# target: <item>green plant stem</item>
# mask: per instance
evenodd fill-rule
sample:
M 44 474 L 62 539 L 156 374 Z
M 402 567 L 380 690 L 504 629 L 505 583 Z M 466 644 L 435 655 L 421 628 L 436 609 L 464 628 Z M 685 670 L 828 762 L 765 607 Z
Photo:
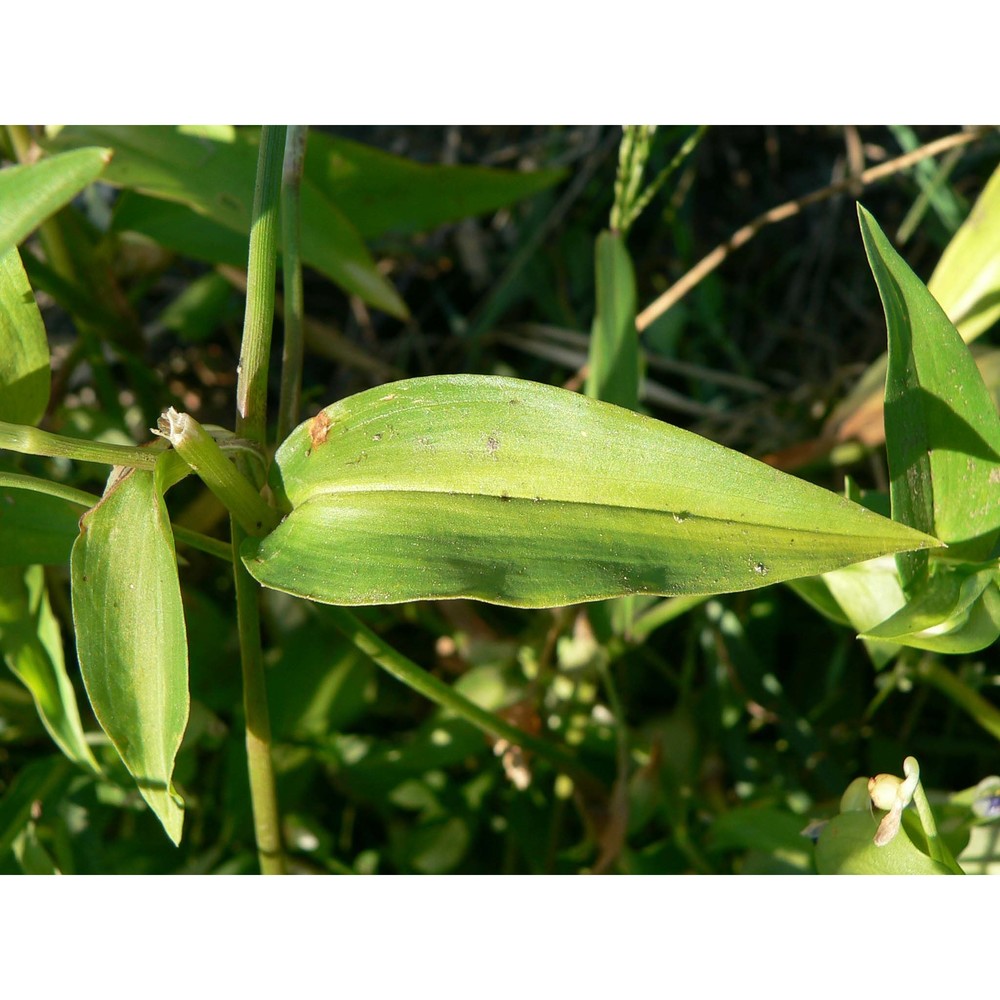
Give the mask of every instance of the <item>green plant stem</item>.
M 22 474 L 4 472 L 0 471 L 0 488 L 21 489 L 62 499 L 86 509 L 90 509 L 100 502 L 101 497 L 64 484 Z M 232 548 L 230 544 L 173 523 L 171 527 L 177 541 L 227 562 L 232 562 Z
M 162 450 L 162 446 L 154 445 L 143 447 L 118 445 L 66 437 L 46 432 L 33 427 L 0 421 L 0 448 L 24 454 L 92 462 L 110 465 L 128 466 L 152 470 Z
M 916 676 L 945 694 L 961 708 L 979 725 L 996 739 L 1000 740 L 1000 711 L 993 705 L 959 679 L 952 671 L 941 665 L 936 657 L 926 656 L 918 664 L 915 671 Z
M 231 521 L 233 536 L 232 553 L 237 602 L 237 614 L 241 656 L 249 782 L 259 862 L 262 874 L 285 874 L 285 865 L 281 841 L 280 820 L 271 752 L 271 735 L 260 633 L 259 588 L 243 567 L 239 555 L 240 545 L 247 536 L 233 517 Z
M 921 823 L 927 842 L 929 856 L 934 860 L 949 867 L 953 864 L 954 860 L 943 844 L 938 834 L 935 819 L 928 800 L 921 783 L 918 781 L 915 788 L 912 801 Z
M 88 509 L 94 506 L 100 501 L 100 497 L 64 484 L 23 474 L 0 471 L 0 487 L 19 489 L 55 497 Z
M 284 331 L 281 380 L 277 429 L 277 441 L 282 442 L 297 424 L 300 405 L 304 331 L 304 298 L 303 294 L 300 225 L 300 197 L 307 133 L 307 126 L 289 126 L 285 145 L 281 200 L 281 215 L 283 240 Z
M 577 784 L 590 788 L 599 786 L 598 779 L 564 751 L 547 740 L 536 737 L 510 724 L 472 702 L 401 654 L 377 635 L 345 607 L 327 606 L 325 613 L 332 623 L 352 644 L 395 678 L 441 707 L 450 710 L 488 735 L 531 751 L 571 777 Z
M 247 300 L 237 386 L 237 434 L 264 445 L 266 436 L 266 398 L 269 357 L 273 320 L 278 233 L 278 206 L 285 130 L 285 126 L 265 126 L 261 133 L 251 231 L 247 275 Z
M 266 434 L 266 388 L 274 304 L 277 245 L 277 214 L 284 127 L 264 126 L 261 136 L 249 247 L 246 309 L 237 386 L 237 433 L 253 443 L 263 446 Z M 239 553 L 245 535 L 236 518 L 231 516 L 232 555 L 237 605 L 246 730 L 249 782 L 261 874 L 283 874 L 285 869 L 271 747 L 271 735 L 261 645 L 258 587 L 243 566 Z M 247 474 L 247 461 L 238 459 L 239 472 Z

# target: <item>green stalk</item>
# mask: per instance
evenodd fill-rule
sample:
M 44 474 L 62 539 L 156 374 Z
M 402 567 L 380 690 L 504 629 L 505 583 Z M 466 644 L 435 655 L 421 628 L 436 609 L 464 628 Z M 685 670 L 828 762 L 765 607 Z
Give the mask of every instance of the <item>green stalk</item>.
M 238 373 L 236 434 L 263 445 L 266 437 L 266 402 L 268 367 L 273 320 L 277 250 L 278 208 L 285 126 L 264 126 L 261 135 L 251 230 L 247 279 L 247 301 Z
M 110 465 L 129 466 L 152 470 L 162 449 L 156 445 L 144 447 L 118 445 L 66 437 L 46 432 L 33 427 L 0 421 L 0 448 L 24 454 L 92 462 Z
M 304 299 L 303 295 L 300 226 L 300 196 L 307 132 L 307 126 L 289 126 L 285 145 L 281 205 L 283 244 L 284 334 L 277 434 L 278 443 L 282 442 L 297 424 L 300 405 L 304 331 Z
M 237 387 L 237 434 L 261 446 L 266 438 L 266 390 L 274 304 L 277 245 L 277 211 L 285 127 L 265 126 L 261 135 L 250 237 L 247 283 L 247 300 Z M 238 552 L 246 535 L 236 517 L 231 517 L 232 552 L 242 669 L 249 782 L 261 874 L 283 874 L 285 869 L 271 748 L 271 735 L 261 645 L 258 587 L 244 568 Z M 246 459 L 240 459 L 240 472 L 247 473 Z
M 285 874 L 285 864 L 281 840 L 280 818 L 271 752 L 271 732 L 265 682 L 260 630 L 259 589 L 243 566 L 239 554 L 240 547 L 247 536 L 235 518 L 231 518 L 232 542 L 232 559 L 236 589 L 238 629 L 242 671 L 249 782 L 260 870 L 262 874 Z
M 950 868 L 958 868 L 957 864 L 950 851 L 938 835 L 935 818 L 921 783 L 917 781 L 912 800 L 917 813 L 926 838 L 929 856 L 934 860 Z
M 936 657 L 926 655 L 916 667 L 916 676 L 936 688 L 947 696 L 961 708 L 979 725 L 995 738 L 1000 740 L 1000 710 L 959 679 L 953 672 L 940 664 Z
M 572 778 L 579 786 L 593 788 L 599 785 L 598 779 L 579 764 L 576 760 L 549 741 L 532 735 L 510 724 L 474 703 L 400 653 L 382 639 L 347 609 L 339 606 L 327 606 L 324 615 L 352 644 L 395 678 L 441 707 L 451 711 L 488 735 L 533 752 Z
M 49 495 L 79 506 L 85 509 L 90 509 L 100 502 L 100 497 L 64 484 L 23 474 L 0 471 L 0 488 L 11 488 Z M 232 549 L 230 544 L 173 523 L 171 527 L 176 540 L 195 549 L 230 563 L 232 557 Z
M 20 489 L 52 496 L 88 509 L 99 503 L 100 497 L 64 484 L 23 474 L 0 471 L 0 487 Z

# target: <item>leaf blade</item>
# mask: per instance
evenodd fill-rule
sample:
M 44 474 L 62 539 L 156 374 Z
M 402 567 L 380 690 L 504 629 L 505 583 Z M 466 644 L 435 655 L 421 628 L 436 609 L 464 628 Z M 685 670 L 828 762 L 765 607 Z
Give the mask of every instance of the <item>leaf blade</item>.
M 109 149 L 88 147 L 46 157 L 33 164 L 8 167 L 0 172 L 0 255 L 5 255 L 10 248 L 18 245 L 35 229 L 50 216 L 67 204 L 102 173 L 112 156 Z
M 0 420 L 24 424 L 36 424 L 42 417 L 48 404 L 51 382 L 49 351 L 45 328 L 29 282 L 16 247 L 12 246 L 4 253 L 0 252 Z
M 143 221 L 144 202 L 131 202 L 126 217 L 133 227 L 173 246 L 184 229 L 184 218 L 190 210 L 215 225 L 197 225 L 197 234 L 206 243 L 202 251 L 194 254 L 204 260 L 220 254 L 228 259 L 234 245 L 217 226 L 239 234 L 244 239 L 250 228 L 257 136 L 247 131 L 149 126 L 72 126 L 62 130 L 52 141 L 54 146 L 63 147 L 99 141 L 115 149 L 115 157 L 105 176 L 107 182 L 174 205 L 161 208 Z M 305 181 L 302 192 L 303 210 L 302 244 L 304 261 L 347 290 L 391 315 L 405 319 L 408 310 L 393 286 L 382 276 L 356 228 L 326 192 Z M 192 244 L 190 234 L 176 248 L 191 252 Z
M 1000 418 L 970 352 L 937 302 L 892 246 L 871 215 L 859 205 L 859 218 L 866 250 L 885 309 L 889 342 L 885 414 L 894 518 L 960 547 L 960 555 L 973 560 L 988 559 L 1000 531 Z M 906 587 L 926 570 L 926 553 L 919 557 L 901 557 L 900 566 Z
M 577 394 L 522 380 L 481 376 L 447 376 L 393 383 L 335 404 L 295 430 L 279 450 L 272 471 L 272 490 L 292 514 L 263 542 L 249 542 L 241 552 L 251 574 L 265 585 L 331 603 L 385 603 L 429 597 L 469 597 L 521 606 L 547 606 L 635 593 L 712 593 L 751 588 L 852 563 L 898 548 L 935 542 L 834 495 L 680 429 Z
M 44 726 L 67 758 L 98 774 L 100 769 L 87 744 L 81 722 L 75 693 L 64 663 L 60 629 L 50 609 L 41 566 L 31 566 L 26 569 L 6 567 L 0 569 L 0 647 L 7 665 L 30 692 Z
M 185 626 L 172 537 L 163 499 L 158 467 L 157 473 L 134 470 L 110 485 L 101 502 L 84 516 L 71 559 L 73 616 L 80 664 L 94 713 L 135 780 L 142 795 L 176 845 L 180 841 L 184 807 L 171 785 L 174 762 L 188 718 L 187 653 Z

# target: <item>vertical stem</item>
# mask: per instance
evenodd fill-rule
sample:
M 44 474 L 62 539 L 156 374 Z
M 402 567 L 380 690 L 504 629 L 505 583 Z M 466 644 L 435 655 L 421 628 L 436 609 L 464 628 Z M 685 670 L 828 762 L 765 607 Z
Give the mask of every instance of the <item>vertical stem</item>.
M 289 126 L 285 147 L 282 184 L 281 211 L 283 243 L 284 329 L 281 382 L 277 431 L 277 442 L 282 442 L 297 424 L 300 404 L 303 347 L 304 309 L 300 239 L 300 196 L 307 132 L 307 126 Z
M 250 237 L 246 310 L 237 387 L 237 433 L 257 444 L 264 444 L 266 432 L 266 391 L 274 305 L 277 244 L 277 214 L 284 127 L 265 126 L 262 131 Z M 280 824 L 271 751 L 271 737 L 260 634 L 259 591 L 240 560 L 239 551 L 246 534 L 232 517 L 231 525 L 245 711 L 249 780 L 260 867 L 263 874 L 283 874 L 285 869 L 280 834 Z
M 938 834 L 934 815 L 922 786 L 918 781 L 913 796 L 913 802 L 919 817 L 927 842 L 929 856 L 934 860 L 947 866 L 949 861 L 944 845 Z
M 237 385 L 237 435 L 264 444 L 266 432 L 266 393 L 274 307 L 278 225 L 278 206 L 285 127 L 264 126 L 261 137 L 253 211 L 247 279 L 247 301 Z
M 259 862 L 262 874 L 284 874 L 285 868 L 281 841 L 280 820 L 271 753 L 271 736 L 260 633 L 259 590 L 240 560 L 239 549 L 247 534 L 231 517 L 234 575 L 236 587 L 237 609 L 242 671 L 249 782 Z

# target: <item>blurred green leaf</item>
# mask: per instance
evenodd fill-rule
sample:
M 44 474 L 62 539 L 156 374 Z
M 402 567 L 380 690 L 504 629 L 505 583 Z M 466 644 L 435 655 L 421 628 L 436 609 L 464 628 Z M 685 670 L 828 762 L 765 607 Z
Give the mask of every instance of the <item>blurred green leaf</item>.
M 0 487 L 0 566 L 21 566 L 33 564 L 52 565 L 69 563 L 71 550 L 79 531 L 80 506 L 63 499 L 25 489 Z
M 178 204 L 239 235 L 244 249 L 250 225 L 258 136 L 254 131 L 141 126 L 72 126 L 61 130 L 51 142 L 57 148 L 91 144 L 98 139 L 115 149 L 115 157 L 104 178 L 108 183 Z M 302 190 L 302 259 L 348 291 L 392 315 L 405 319 L 408 310 L 392 286 L 382 277 L 356 229 L 328 194 L 306 181 Z M 162 227 L 164 220 L 177 231 L 178 214 L 160 209 L 153 216 L 153 227 L 148 234 L 158 239 L 157 219 Z M 146 232 L 141 207 L 133 202 L 130 215 L 124 215 L 139 232 Z M 210 240 L 198 257 L 211 259 L 211 248 L 219 245 L 218 233 L 209 228 Z
M 36 825 L 29 822 L 14 843 L 13 847 L 16 858 L 23 872 L 29 875 L 52 875 L 61 874 L 52 857 L 38 838 Z
M 379 387 L 335 404 L 295 430 L 279 449 L 272 470 L 272 489 L 291 514 L 264 540 L 249 540 L 241 553 L 252 575 L 266 586 L 331 604 L 391 603 L 425 598 L 466 597 L 523 607 L 555 606 L 633 593 L 715 593 L 752 589 L 793 577 L 813 574 L 904 548 L 932 545 L 933 541 L 836 496 L 678 428 L 567 391 L 520 380 L 474 376 L 415 379 Z
M 32 810 L 37 803 L 59 798 L 75 774 L 65 757 L 56 755 L 33 761 L 22 769 L 0 800 L 0 858 L 6 853 L 31 819 Z
M 65 668 L 60 628 L 50 609 L 42 567 L 32 566 L 25 569 L 14 567 L 0 568 L 0 649 L 9 668 L 31 692 L 39 715 L 51 736 L 69 759 L 95 772 L 100 771 L 85 739 L 73 686 Z
M 370 238 L 389 233 L 404 234 L 428 230 L 445 223 L 492 211 L 551 187 L 565 175 L 563 170 L 540 170 L 527 173 L 466 166 L 424 165 L 342 138 L 315 131 L 309 135 L 305 168 L 306 177 L 340 206 L 364 238 Z
M 1000 319 L 1000 166 L 994 172 L 970 213 L 943 253 L 926 286 L 953 322 L 965 342 L 971 342 Z
M 241 314 L 240 305 L 234 288 L 223 276 L 215 272 L 211 272 L 191 281 L 164 309 L 160 315 L 160 322 L 165 328 L 177 331 L 184 340 L 190 343 L 205 341 L 220 329 L 227 320 L 235 321 Z
M 713 849 L 728 850 L 752 850 L 775 856 L 788 865 L 804 871 L 809 869 L 812 844 L 802 831 L 806 824 L 802 817 L 785 810 L 763 806 L 747 806 L 733 809 L 721 814 L 711 826 L 710 842 Z
M 859 206 L 859 217 L 867 254 L 885 308 L 889 345 L 885 419 L 894 518 L 949 543 L 951 556 L 979 560 L 989 558 L 1000 530 L 1000 418 L 970 352 L 932 295 L 896 252 L 869 213 Z M 908 587 L 926 571 L 926 552 L 898 557 L 904 587 Z
M 24 424 L 36 424 L 43 416 L 49 400 L 50 382 L 49 352 L 45 328 L 16 247 L 12 246 L 0 256 L 0 420 Z
M 337 635 L 332 635 L 311 622 L 282 639 L 280 656 L 267 675 L 272 727 L 275 738 L 316 739 L 348 727 L 362 715 L 370 700 L 369 693 L 373 690 L 374 664 Z
M 638 407 L 640 372 L 638 335 L 635 324 L 636 306 L 636 291 L 634 269 L 622 234 L 603 231 L 598 237 L 595 250 L 597 311 L 590 342 L 588 375 L 586 386 L 587 395 L 634 410 Z
M 110 150 L 101 148 L 79 148 L 72 151 L 42 158 L 34 164 L 8 167 L 0 171 L 0 257 L 6 257 L 8 251 L 19 244 L 44 221 L 68 203 L 101 174 L 111 155 Z
M 112 225 L 116 232 L 132 232 L 141 234 L 163 247 L 199 261 L 214 264 L 225 264 L 243 269 L 247 262 L 247 240 L 245 235 L 197 212 L 186 205 L 160 199 L 124 189 L 115 205 Z
M 162 496 L 164 463 L 161 459 L 155 472 L 132 471 L 111 480 L 102 501 L 81 519 L 81 532 L 72 552 L 72 598 L 78 657 L 90 700 L 98 720 L 137 783 L 140 792 L 175 844 L 180 842 L 184 806 L 171 784 L 174 762 L 188 718 L 187 645 L 173 539 Z

